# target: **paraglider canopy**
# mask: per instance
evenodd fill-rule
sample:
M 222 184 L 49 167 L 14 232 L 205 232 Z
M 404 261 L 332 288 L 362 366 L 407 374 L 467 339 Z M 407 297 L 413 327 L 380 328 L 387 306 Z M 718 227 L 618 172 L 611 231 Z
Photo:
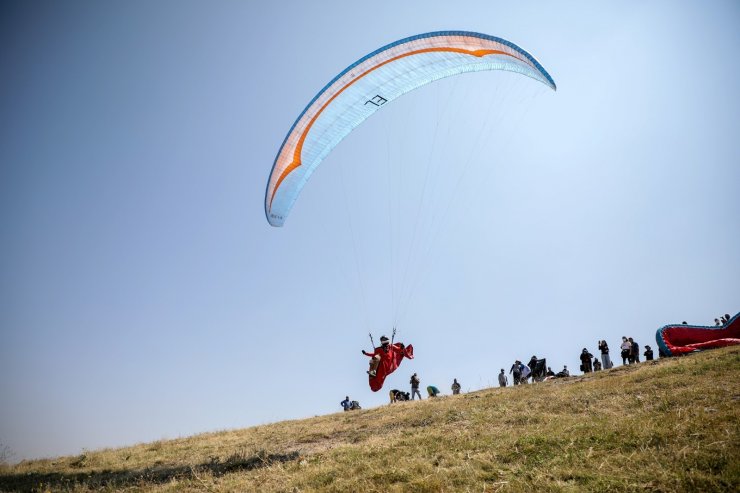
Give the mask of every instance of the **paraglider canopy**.
M 689 325 L 684 323 L 676 325 L 666 325 L 657 330 L 656 339 L 662 356 L 677 356 L 703 350 L 740 344 L 740 312 L 722 326 L 701 326 Z
M 299 116 L 286 136 L 274 162 L 265 193 L 265 212 L 268 222 L 273 226 L 282 226 L 302 189 L 313 172 L 337 144 L 356 127 L 381 108 L 407 92 L 439 79 L 467 72 L 501 70 L 519 73 L 539 81 L 555 91 L 556 85 L 552 78 L 533 56 L 509 41 L 481 33 L 458 31 L 443 31 L 422 34 L 405 38 L 385 46 L 356 61 L 330 81 L 311 101 Z

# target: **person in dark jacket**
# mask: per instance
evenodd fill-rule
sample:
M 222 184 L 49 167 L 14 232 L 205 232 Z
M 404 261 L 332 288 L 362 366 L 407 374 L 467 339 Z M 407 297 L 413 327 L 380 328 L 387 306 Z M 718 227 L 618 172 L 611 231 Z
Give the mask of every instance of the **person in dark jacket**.
M 629 341 L 631 344 L 631 352 L 630 356 L 633 362 L 638 363 L 640 362 L 639 355 L 639 344 L 630 337 Z
M 651 361 L 654 359 L 653 354 L 653 352 L 650 346 L 646 344 L 645 348 L 645 352 L 643 353 L 646 361 Z
M 422 397 L 419 391 L 420 382 L 420 378 L 418 376 L 416 372 L 410 377 L 411 393 L 411 400 L 414 400 L 417 394 L 419 398 L 421 401 Z
M 520 384 L 521 370 L 521 362 L 518 360 L 516 360 L 510 369 L 510 374 L 513 374 L 513 385 L 516 385 L 515 386 Z
M 534 383 L 535 371 L 535 369 L 537 365 L 537 361 L 538 361 L 537 357 L 533 355 L 530 360 L 527 366 L 530 368 L 533 383 Z
M 602 365 L 598 358 L 594 358 L 593 363 L 593 368 L 594 372 L 599 371 L 602 369 Z
M 460 384 L 455 378 L 451 388 L 453 395 L 457 395 L 460 394 L 461 389 L 461 385 Z
M 588 373 L 592 371 L 592 363 L 591 358 L 593 358 L 592 354 L 588 352 L 587 348 L 583 348 L 582 352 L 580 356 L 581 364 L 581 369 L 584 373 Z
M 598 346 L 599 351 L 600 349 L 602 367 L 604 370 L 608 369 L 612 367 L 612 365 L 609 354 L 609 349 L 608 345 L 605 340 L 600 340 Z

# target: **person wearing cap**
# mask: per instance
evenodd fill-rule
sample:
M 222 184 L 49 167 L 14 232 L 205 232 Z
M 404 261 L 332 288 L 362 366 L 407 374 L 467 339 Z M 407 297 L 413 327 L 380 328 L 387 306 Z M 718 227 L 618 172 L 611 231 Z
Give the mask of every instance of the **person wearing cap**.
M 504 369 L 501 369 L 501 370 L 498 376 L 498 380 L 500 387 L 506 387 L 508 384 L 508 379 Z
M 375 348 L 373 353 L 369 353 L 363 350 L 362 353 L 367 356 L 371 357 L 369 365 L 369 369 L 367 372 L 371 377 L 375 377 L 377 373 L 377 369 L 382 358 L 391 356 L 391 349 L 390 340 L 384 335 L 380 337 L 381 346 Z
M 361 351 L 363 355 L 370 357 L 369 368 L 367 371 L 369 378 L 368 382 L 371 390 L 375 393 L 382 388 L 386 377 L 396 371 L 399 367 L 403 359 L 413 359 L 413 345 L 399 342 L 392 343 L 385 335 L 380 338 L 381 346 L 374 348 L 370 354 L 364 350 Z
M 654 358 L 653 352 L 650 346 L 646 344 L 645 349 L 646 349 L 644 353 L 643 353 L 645 357 L 646 361 L 652 361 Z

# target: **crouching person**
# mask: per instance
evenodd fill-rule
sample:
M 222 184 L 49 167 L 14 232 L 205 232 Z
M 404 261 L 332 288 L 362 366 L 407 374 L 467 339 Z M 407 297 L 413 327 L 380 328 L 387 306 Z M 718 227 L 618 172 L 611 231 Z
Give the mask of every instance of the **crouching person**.
M 401 391 L 397 389 L 393 389 L 389 391 L 390 402 L 391 404 L 398 401 L 407 401 L 411 399 L 410 393 Z

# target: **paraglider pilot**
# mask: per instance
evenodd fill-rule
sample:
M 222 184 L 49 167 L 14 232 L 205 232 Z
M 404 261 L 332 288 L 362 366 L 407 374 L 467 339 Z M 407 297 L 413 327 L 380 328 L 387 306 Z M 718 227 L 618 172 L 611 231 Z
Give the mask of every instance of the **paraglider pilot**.
M 381 342 L 381 346 L 374 349 L 374 353 L 369 353 L 364 350 L 361 351 L 365 355 L 371 357 L 369 365 L 369 370 L 366 372 L 372 377 L 376 377 L 377 369 L 382 359 L 390 359 L 394 350 L 399 349 L 403 353 L 403 344 L 401 343 L 391 345 L 389 339 L 385 336 L 381 336 L 380 340 Z M 400 348 L 395 347 L 400 345 Z
M 369 368 L 367 372 L 369 376 L 369 383 L 371 390 L 375 392 L 382 388 L 385 378 L 396 370 L 399 366 L 404 358 L 413 359 L 413 347 L 411 344 L 405 345 L 399 342 L 393 343 L 385 336 L 381 336 L 381 346 L 374 348 L 373 354 L 362 350 L 362 354 L 371 358 Z

